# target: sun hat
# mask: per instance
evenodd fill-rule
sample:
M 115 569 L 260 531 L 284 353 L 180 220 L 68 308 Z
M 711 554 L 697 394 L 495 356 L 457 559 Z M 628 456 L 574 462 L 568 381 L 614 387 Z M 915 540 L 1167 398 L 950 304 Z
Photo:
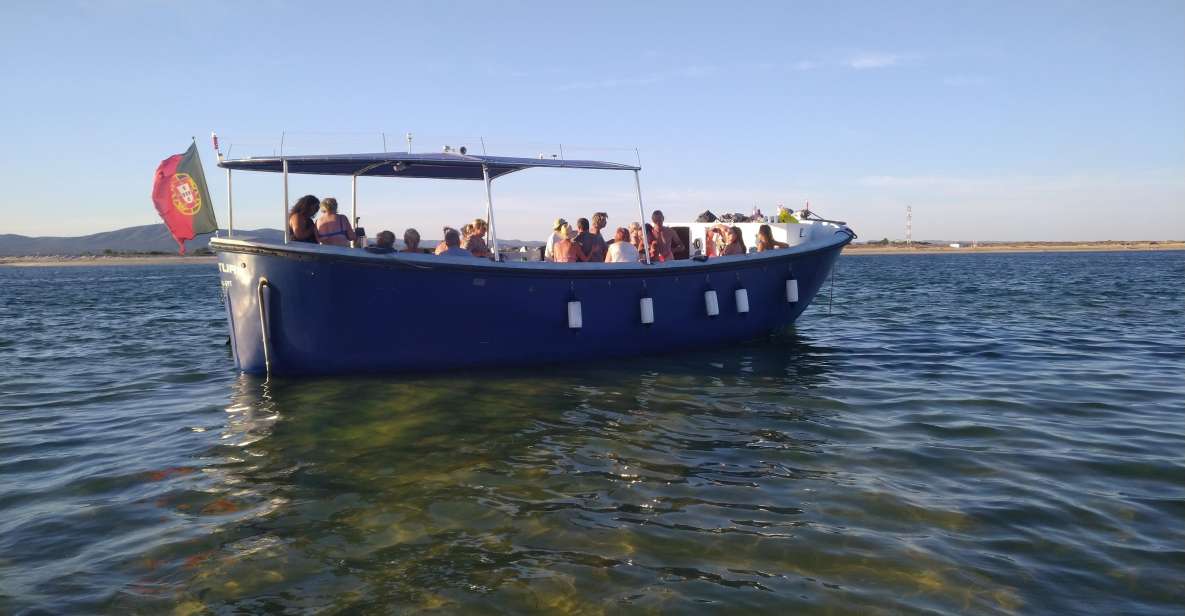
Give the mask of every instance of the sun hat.
M 559 231 L 563 227 L 568 225 L 567 221 L 562 218 L 557 218 L 553 226 L 553 231 Z

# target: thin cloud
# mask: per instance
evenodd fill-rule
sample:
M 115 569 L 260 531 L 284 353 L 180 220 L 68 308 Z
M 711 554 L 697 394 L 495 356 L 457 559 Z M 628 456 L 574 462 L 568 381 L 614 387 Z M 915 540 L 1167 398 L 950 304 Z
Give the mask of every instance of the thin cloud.
M 561 91 L 604 89 L 611 89 L 623 87 L 652 85 L 660 82 L 662 78 L 656 75 L 631 78 L 610 78 L 595 80 L 586 80 L 571 82 L 558 86 L 557 89 Z
M 987 81 L 984 77 L 972 75 L 963 75 L 959 76 L 951 76 L 943 79 L 943 84 L 950 87 L 976 87 L 986 85 Z
M 858 70 L 863 70 L 885 68 L 897 66 L 901 64 L 911 56 L 909 54 L 878 52 L 861 52 L 852 56 L 845 61 L 845 65 L 850 68 Z
M 810 60 L 800 60 L 790 64 L 790 69 L 794 71 L 808 71 L 816 69 L 820 67 L 820 63 Z
M 675 70 L 673 74 L 680 77 L 697 78 L 709 76 L 716 72 L 716 67 L 708 65 L 690 65 Z
M 707 77 L 716 73 L 718 68 L 708 65 L 688 65 L 671 70 L 630 77 L 617 77 L 569 82 L 557 86 L 556 90 L 565 91 L 605 89 L 645 86 L 653 85 L 673 79 L 697 79 Z

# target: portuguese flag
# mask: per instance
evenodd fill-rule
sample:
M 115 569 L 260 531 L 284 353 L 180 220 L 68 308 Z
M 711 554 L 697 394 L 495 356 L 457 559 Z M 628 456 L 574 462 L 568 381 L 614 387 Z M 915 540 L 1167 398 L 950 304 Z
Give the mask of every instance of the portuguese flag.
M 192 239 L 199 234 L 212 232 L 218 229 L 196 144 L 191 144 L 186 152 L 172 156 L 162 161 L 156 170 L 152 194 L 152 199 L 156 209 L 173 236 L 179 244 L 181 254 L 185 253 L 185 241 Z

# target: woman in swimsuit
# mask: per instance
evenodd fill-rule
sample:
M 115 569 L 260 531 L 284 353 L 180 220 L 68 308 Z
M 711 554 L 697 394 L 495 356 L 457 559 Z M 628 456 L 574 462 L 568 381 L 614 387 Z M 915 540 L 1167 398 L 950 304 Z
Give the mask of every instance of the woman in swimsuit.
M 565 223 L 560 228 L 558 232 L 561 238 L 553 247 L 553 260 L 559 263 L 582 262 L 587 260 L 586 256 L 583 252 L 579 244 L 569 239 L 571 234 L 569 226 Z
M 356 241 L 357 237 L 347 217 L 337 213 L 338 204 L 335 198 L 329 197 L 320 202 L 322 214 L 317 222 L 316 229 L 317 238 L 323 245 L 350 246 L 352 242 Z
M 773 240 L 771 227 L 767 224 L 764 224 L 759 227 L 757 234 L 756 248 L 758 252 L 782 248 L 788 248 L 789 244 Z
M 314 195 L 305 195 L 294 204 L 289 213 L 288 224 L 289 240 L 297 242 L 317 243 L 316 225 L 312 219 L 318 208 L 319 200 Z

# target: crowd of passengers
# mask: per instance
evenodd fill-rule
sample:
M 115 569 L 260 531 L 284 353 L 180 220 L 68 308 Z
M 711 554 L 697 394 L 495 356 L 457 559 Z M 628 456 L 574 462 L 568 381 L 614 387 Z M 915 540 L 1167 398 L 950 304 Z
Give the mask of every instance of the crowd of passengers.
M 676 253 L 685 253 L 688 249 L 674 230 L 664 225 L 665 218 L 661 210 L 655 210 L 646 226 L 635 222 L 615 230 L 611 239 L 604 238 L 609 216 L 603 212 L 594 213 L 590 219 L 578 218 L 574 230 L 563 217 L 556 220 L 544 246 L 543 260 L 557 263 L 590 262 L 628 263 L 645 261 L 647 252 L 652 262 L 674 261 Z M 350 246 L 362 243 L 361 234 L 353 228 L 347 216 L 337 213 L 338 201 L 331 197 L 320 200 L 311 194 L 297 200 L 289 212 L 288 229 L 290 241 L 341 246 Z M 479 218 L 459 229 L 443 227 L 443 239 L 432 252 L 437 255 L 494 258 L 485 239 L 488 229 L 487 221 Z M 718 224 L 710 229 L 708 240 L 715 244 L 713 253 L 720 256 L 747 254 L 747 250 L 739 227 Z M 774 241 L 770 226 L 764 223 L 758 229 L 755 251 L 759 252 L 788 247 L 786 243 Z M 375 245 L 365 247 L 369 252 L 382 253 L 396 252 L 394 232 L 385 230 L 375 235 Z M 430 252 L 420 247 L 420 234 L 415 228 L 404 231 L 404 247 L 401 252 L 423 253 Z

